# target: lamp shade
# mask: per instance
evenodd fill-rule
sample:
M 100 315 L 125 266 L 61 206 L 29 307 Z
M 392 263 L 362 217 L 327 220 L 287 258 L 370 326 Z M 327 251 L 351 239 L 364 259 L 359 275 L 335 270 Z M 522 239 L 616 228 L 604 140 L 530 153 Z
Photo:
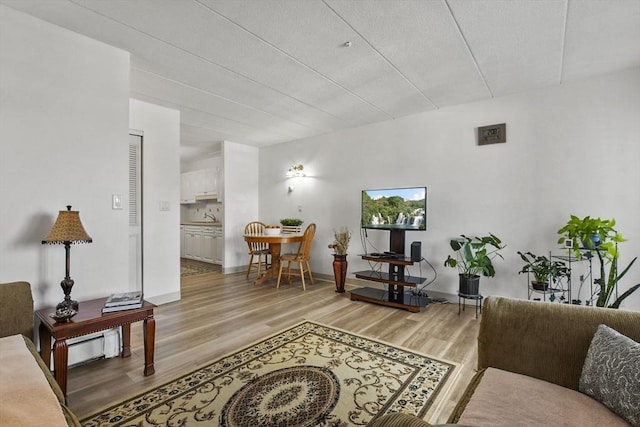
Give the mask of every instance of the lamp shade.
M 67 205 L 67 211 L 60 211 L 57 219 L 51 230 L 42 242 L 42 244 L 52 244 L 73 243 L 77 242 L 84 243 L 91 243 L 92 239 L 85 230 L 80 220 L 79 213 L 80 212 L 71 210 L 71 205 Z

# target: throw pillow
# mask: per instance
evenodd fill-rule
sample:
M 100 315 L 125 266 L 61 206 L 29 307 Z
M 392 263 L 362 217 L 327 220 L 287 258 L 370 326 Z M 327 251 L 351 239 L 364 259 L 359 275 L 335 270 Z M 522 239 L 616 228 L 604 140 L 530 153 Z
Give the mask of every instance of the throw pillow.
M 590 345 L 579 382 L 579 391 L 592 397 L 629 422 L 634 426 L 640 426 L 640 344 L 614 330 L 605 325 L 599 325 Z

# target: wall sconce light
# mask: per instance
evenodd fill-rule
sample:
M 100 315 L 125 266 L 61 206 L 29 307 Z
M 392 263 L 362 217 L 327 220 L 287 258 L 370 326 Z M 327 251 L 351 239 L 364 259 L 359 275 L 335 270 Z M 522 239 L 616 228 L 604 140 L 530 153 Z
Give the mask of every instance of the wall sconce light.
M 291 165 L 286 174 L 287 178 L 298 177 L 303 177 L 307 175 L 303 172 L 304 168 L 305 167 L 301 164 L 293 164 L 295 165 Z

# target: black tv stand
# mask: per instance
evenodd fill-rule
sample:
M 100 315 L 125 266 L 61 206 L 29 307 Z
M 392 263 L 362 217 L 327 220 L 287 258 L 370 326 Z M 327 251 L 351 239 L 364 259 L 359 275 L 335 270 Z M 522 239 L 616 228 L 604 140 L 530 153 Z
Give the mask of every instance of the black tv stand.
M 413 265 L 413 260 L 404 256 L 405 240 L 405 230 L 390 230 L 390 252 L 361 255 L 362 259 L 377 262 L 389 264 L 388 272 L 370 270 L 355 272 L 356 277 L 361 279 L 388 284 L 388 290 L 366 287 L 355 289 L 350 292 L 352 301 L 362 301 L 404 309 L 414 312 L 419 312 L 421 307 L 425 307 L 428 303 L 428 298 L 405 291 L 405 287 L 415 287 L 424 282 L 426 278 L 405 275 L 405 266 Z

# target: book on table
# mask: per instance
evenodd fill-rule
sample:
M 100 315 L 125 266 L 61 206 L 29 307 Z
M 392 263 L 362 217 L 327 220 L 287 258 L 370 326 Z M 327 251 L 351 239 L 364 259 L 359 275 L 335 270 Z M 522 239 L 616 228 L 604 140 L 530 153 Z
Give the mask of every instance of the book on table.
M 142 307 L 143 301 L 143 296 L 141 291 L 134 291 L 132 292 L 118 293 L 110 295 L 107 299 L 102 309 L 102 313 L 108 313 L 132 309 L 138 308 Z
M 142 302 L 142 291 L 133 291 L 131 292 L 119 293 L 111 294 L 107 299 L 105 303 L 105 307 L 123 306 L 128 305 L 134 304 Z
M 141 302 L 124 305 L 108 306 L 106 306 L 102 308 L 102 312 L 103 314 L 134 309 L 142 307 L 143 303 L 142 301 L 139 301 Z

